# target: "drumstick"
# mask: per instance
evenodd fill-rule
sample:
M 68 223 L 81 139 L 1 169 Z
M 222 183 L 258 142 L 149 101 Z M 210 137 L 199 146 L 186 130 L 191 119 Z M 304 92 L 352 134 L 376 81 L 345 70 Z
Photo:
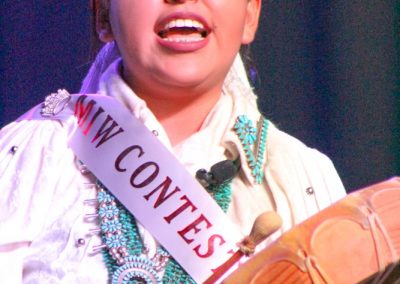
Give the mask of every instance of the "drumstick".
M 249 236 L 245 237 L 239 245 L 239 250 L 234 253 L 228 260 L 216 269 L 215 269 L 213 274 L 203 283 L 206 284 L 210 284 L 214 283 L 234 265 L 244 255 L 248 256 L 254 252 L 256 246 L 281 227 L 282 223 L 280 216 L 276 213 L 271 211 L 272 212 L 265 212 L 261 214 L 256 218 Z

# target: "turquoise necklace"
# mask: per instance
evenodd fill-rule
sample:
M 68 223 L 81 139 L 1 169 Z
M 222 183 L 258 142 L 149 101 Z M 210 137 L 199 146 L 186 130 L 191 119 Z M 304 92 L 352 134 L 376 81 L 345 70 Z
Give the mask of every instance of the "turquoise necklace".
M 268 120 L 261 116 L 257 123 L 257 127 L 253 126 L 253 122 L 245 115 L 241 115 L 237 117 L 236 122 L 234 126 L 234 130 L 238 137 L 241 143 L 245 153 L 248 165 L 252 171 L 252 174 L 257 184 L 261 184 L 263 180 L 264 176 L 263 168 L 265 157 L 266 144 L 267 134 L 269 124 Z
M 141 284 L 184 283 L 194 284 L 196 283 L 170 255 L 162 246 L 158 246 L 156 253 L 152 258 L 147 257 L 148 252 L 147 248 L 142 243 L 136 222 L 134 218 L 114 196 L 98 181 L 97 186 L 98 189 L 97 198 L 99 204 L 98 211 L 102 241 L 105 247 L 102 251 L 104 259 L 112 284 Z M 237 118 L 234 129 L 240 140 L 245 151 L 248 164 L 251 169 L 256 183 L 261 183 L 263 178 L 263 172 L 264 156 L 268 124 L 268 121 L 262 117 L 259 122 L 258 130 L 253 126 L 251 121 L 246 116 L 242 115 Z M 231 200 L 231 189 L 232 179 L 222 184 L 216 185 L 211 185 L 206 188 L 209 193 L 226 214 Z M 165 268 L 164 276 L 161 278 L 158 274 Z
M 98 211 L 103 244 L 107 247 L 103 251 L 103 256 L 112 284 L 126 284 L 131 283 L 135 284 L 162 283 L 196 283 L 170 255 L 162 246 L 158 247 L 155 256 L 151 258 L 146 257 L 146 249 L 141 241 L 135 219 L 113 195 L 98 181 L 97 188 L 98 188 L 97 199 L 99 204 Z M 224 211 L 227 211 L 231 198 L 231 180 L 221 185 L 214 185 L 207 188 L 209 192 Z M 164 275 L 161 280 L 159 273 L 162 269 L 165 269 Z

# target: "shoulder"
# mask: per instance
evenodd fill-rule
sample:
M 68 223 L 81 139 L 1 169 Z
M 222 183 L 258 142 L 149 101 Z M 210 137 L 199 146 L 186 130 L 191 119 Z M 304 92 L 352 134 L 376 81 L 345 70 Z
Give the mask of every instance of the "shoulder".
M 35 178 L 43 177 L 45 173 L 49 173 L 54 171 L 57 164 L 64 159 L 71 159 L 73 155 L 68 145 L 68 141 L 69 133 L 67 125 L 55 120 L 22 120 L 13 122 L 7 125 L 0 130 L 0 177 L 3 181 L 8 180 L 11 187 L 31 187 L 28 183 L 32 184 L 36 184 Z M 24 180 L 27 182 L 24 186 L 21 184 Z
M 73 116 L 71 111 L 63 111 L 62 115 L 56 116 L 54 111 L 58 110 L 57 114 L 60 113 L 68 103 L 71 97 L 71 96 L 66 90 L 58 90 L 57 93 L 52 93 L 45 98 L 44 102 L 34 107 L 23 115 L 20 118 L 0 129 L 0 145 L 2 146 L 0 149 L 5 150 L 10 143 L 15 144 L 11 147 L 18 146 L 16 147 L 36 148 L 42 145 L 50 148 L 64 145 L 66 143 L 58 143 L 60 139 L 64 140 L 76 129 L 76 120 Z
M 306 145 L 298 139 L 284 132 L 277 128 L 274 124 L 270 123 L 268 130 L 268 137 L 267 146 L 268 152 L 267 152 L 269 159 L 294 159 L 292 158 L 300 159 L 300 161 L 308 163 L 323 163 L 332 164 L 331 160 L 324 154 L 313 148 L 311 148 Z
M 271 187 L 283 193 L 289 201 L 292 211 L 297 212 L 300 217 L 304 211 L 310 211 L 300 219 L 304 219 L 344 197 L 346 193 L 340 178 L 331 160 L 324 154 L 315 149 L 307 147 L 304 143 L 290 135 L 280 130 L 271 124 L 269 129 L 267 147 L 267 161 L 266 176 Z
M 60 161 L 64 159 L 73 157 L 73 154 L 68 144 L 70 135 L 72 130 L 75 126 L 75 121 L 72 117 L 70 120 L 66 119 L 62 121 L 49 119 L 20 119 L 7 125 L 0 130 L 0 177 L 3 179 L 14 180 L 17 172 L 23 173 L 24 176 L 31 176 L 35 172 L 42 176 L 41 172 L 50 172 L 54 171 L 54 166 Z
M 20 149 L 38 149 L 43 147 L 48 149 L 59 148 L 67 144 L 62 142 L 67 140 L 69 129 L 69 124 L 55 120 L 46 119 L 44 120 L 22 120 L 13 122 L 3 127 L 0 131 L 0 148 L 2 152 L 10 150 L 12 147 Z
M 66 192 L 67 186 L 80 182 L 76 177 L 80 176 L 75 161 L 75 156 L 69 146 L 69 136 L 68 123 L 62 123 L 56 120 L 22 120 L 11 123 L 0 129 L 0 224 L 7 232 L 0 237 L 0 244 L 21 240 L 21 241 L 32 240 L 40 231 L 47 219 L 50 206 L 55 202 L 65 201 L 67 197 L 75 197 L 78 189 L 68 188 L 68 195 Z M 60 182 L 67 180 L 66 184 Z

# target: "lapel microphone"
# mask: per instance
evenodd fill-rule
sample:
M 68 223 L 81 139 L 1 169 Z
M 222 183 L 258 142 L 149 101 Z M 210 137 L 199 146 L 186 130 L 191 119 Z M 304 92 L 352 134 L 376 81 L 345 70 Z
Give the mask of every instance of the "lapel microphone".
M 211 185 L 220 185 L 228 181 L 233 179 L 240 167 L 240 161 L 238 158 L 236 161 L 228 160 L 221 161 L 213 165 L 210 169 L 210 171 L 206 171 L 205 169 L 201 169 L 196 172 L 196 179 L 201 183 L 203 187 L 207 187 Z

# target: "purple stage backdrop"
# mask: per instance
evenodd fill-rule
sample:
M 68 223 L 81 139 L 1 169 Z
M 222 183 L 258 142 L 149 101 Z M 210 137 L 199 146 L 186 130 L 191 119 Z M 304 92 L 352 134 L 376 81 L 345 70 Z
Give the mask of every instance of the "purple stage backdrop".
M 400 165 L 399 49 L 395 50 L 399 43 L 399 8 L 394 0 L 377 1 L 373 0 L 350 1 L 346 0 L 328 0 L 282 1 L 263 0 L 263 15 L 256 41 L 251 47 L 252 57 L 258 72 L 255 85 L 264 114 L 281 128 L 313 147 L 317 148 L 332 158 L 349 191 L 399 174 Z M 0 64 L 0 127 L 11 121 L 40 101 L 49 93 L 64 87 L 73 93 L 79 90 L 81 80 L 89 67 L 91 51 L 89 9 L 87 1 L 42 1 L 4 0 L 0 6 L 0 39 L 1 43 Z

